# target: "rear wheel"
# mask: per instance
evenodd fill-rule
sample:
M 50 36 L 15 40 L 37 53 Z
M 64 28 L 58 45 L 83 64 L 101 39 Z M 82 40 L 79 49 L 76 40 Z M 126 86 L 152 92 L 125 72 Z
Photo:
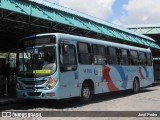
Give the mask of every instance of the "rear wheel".
M 139 80 L 136 78 L 133 83 L 133 93 L 135 94 L 139 92 L 140 88 Z
M 91 101 L 93 94 L 92 89 L 90 84 L 86 83 L 84 83 L 82 87 L 81 94 L 81 101 L 84 103 L 89 103 Z

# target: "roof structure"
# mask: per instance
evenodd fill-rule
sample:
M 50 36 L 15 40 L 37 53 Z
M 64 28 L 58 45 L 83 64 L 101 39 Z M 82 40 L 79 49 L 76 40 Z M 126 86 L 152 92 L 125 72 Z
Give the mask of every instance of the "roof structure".
M 9 42 L 5 42 L 8 44 L 8 48 L 10 48 L 14 45 L 17 44 L 13 41 L 19 39 L 22 37 L 35 34 L 53 32 L 60 32 L 74 34 L 82 36 L 96 38 L 105 40 L 118 42 L 126 44 L 132 44 L 138 46 L 149 47 L 153 49 L 159 50 L 160 48 L 159 44 L 154 40 L 151 38 L 137 33 L 122 27 L 109 23 L 91 16 L 64 7 L 42 0 L 0 0 L 0 31 L 1 33 L 0 37 L 4 39 L 1 40 L 10 40 Z M 2 48 L 5 46 L 0 46 Z M 3 49 L 6 50 L 6 48 Z M 15 50 L 15 48 L 12 49 Z
M 148 35 L 153 34 L 160 34 L 160 24 L 140 24 L 138 25 L 130 25 L 124 26 L 129 29 L 130 29 L 135 32 L 142 34 Z

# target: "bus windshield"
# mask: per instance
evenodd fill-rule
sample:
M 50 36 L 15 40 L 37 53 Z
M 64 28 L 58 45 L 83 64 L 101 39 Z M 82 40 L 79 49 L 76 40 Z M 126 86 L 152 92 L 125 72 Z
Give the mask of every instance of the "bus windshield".
M 18 74 L 16 75 L 23 77 L 39 77 L 48 75 L 53 74 L 56 70 L 56 47 L 54 46 L 47 46 L 47 45 L 45 46 L 30 48 L 23 49 L 18 51 Z

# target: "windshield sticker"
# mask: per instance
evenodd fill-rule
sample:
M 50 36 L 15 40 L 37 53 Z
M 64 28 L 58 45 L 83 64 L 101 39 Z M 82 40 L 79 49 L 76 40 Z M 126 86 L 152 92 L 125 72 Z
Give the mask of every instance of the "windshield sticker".
M 102 68 L 100 67 L 95 67 L 94 70 L 94 74 L 98 76 L 102 77 Z
M 51 70 L 33 70 L 33 73 L 36 74 L 50 74 L 51 72 Z
M 38 49 L 34 49 L 34 54 L 38 54 Z

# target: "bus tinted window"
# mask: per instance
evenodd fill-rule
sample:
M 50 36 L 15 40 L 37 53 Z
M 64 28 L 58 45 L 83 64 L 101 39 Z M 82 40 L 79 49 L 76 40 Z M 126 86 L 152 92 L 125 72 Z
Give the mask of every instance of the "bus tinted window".
M 123 65 L 129 65 L 129 61 L 128 50 L 124 49 L 120 49 L 120 54 L 121 52 L 120 57 L 120 64 Z
M 62 50 L 61 48 L 60 52 L 61 50 L 60 55 L 60 63 L 64 65 L 76 65 L 76 57 L 75 46 L 74 45 L 62 44 L 62 48 L 61 46 Z
M 109 52 L 108 57 L 108 63 L 111 64 L 118 64 L 118 52 L 117 48 L 112 47 L 108 47 L 108 54 Z
M 100 45 L 94 45 L 92 46 L 93 48 L 93 60 L 94 64 L 103 64 L 101 65 L 106 64 L 106 60 L 105 47 Z
M 147 64 L 148 66 L 152 66 L 151 54 L 149 53 L 145 54 L 147 55 Z
M 79 63 L 82 64 L 91 64 L 91 54 L 90 45 L 85 43 L 78 43 L 78 53 Z
M 130 52 L 131 65 L 138 65 L 138 55 L 137 51 L 130 51 Z
M 140 65 L 146 65 L 147 62 L 146 55 L 144 52 L 139 52 L 139 61 Z

